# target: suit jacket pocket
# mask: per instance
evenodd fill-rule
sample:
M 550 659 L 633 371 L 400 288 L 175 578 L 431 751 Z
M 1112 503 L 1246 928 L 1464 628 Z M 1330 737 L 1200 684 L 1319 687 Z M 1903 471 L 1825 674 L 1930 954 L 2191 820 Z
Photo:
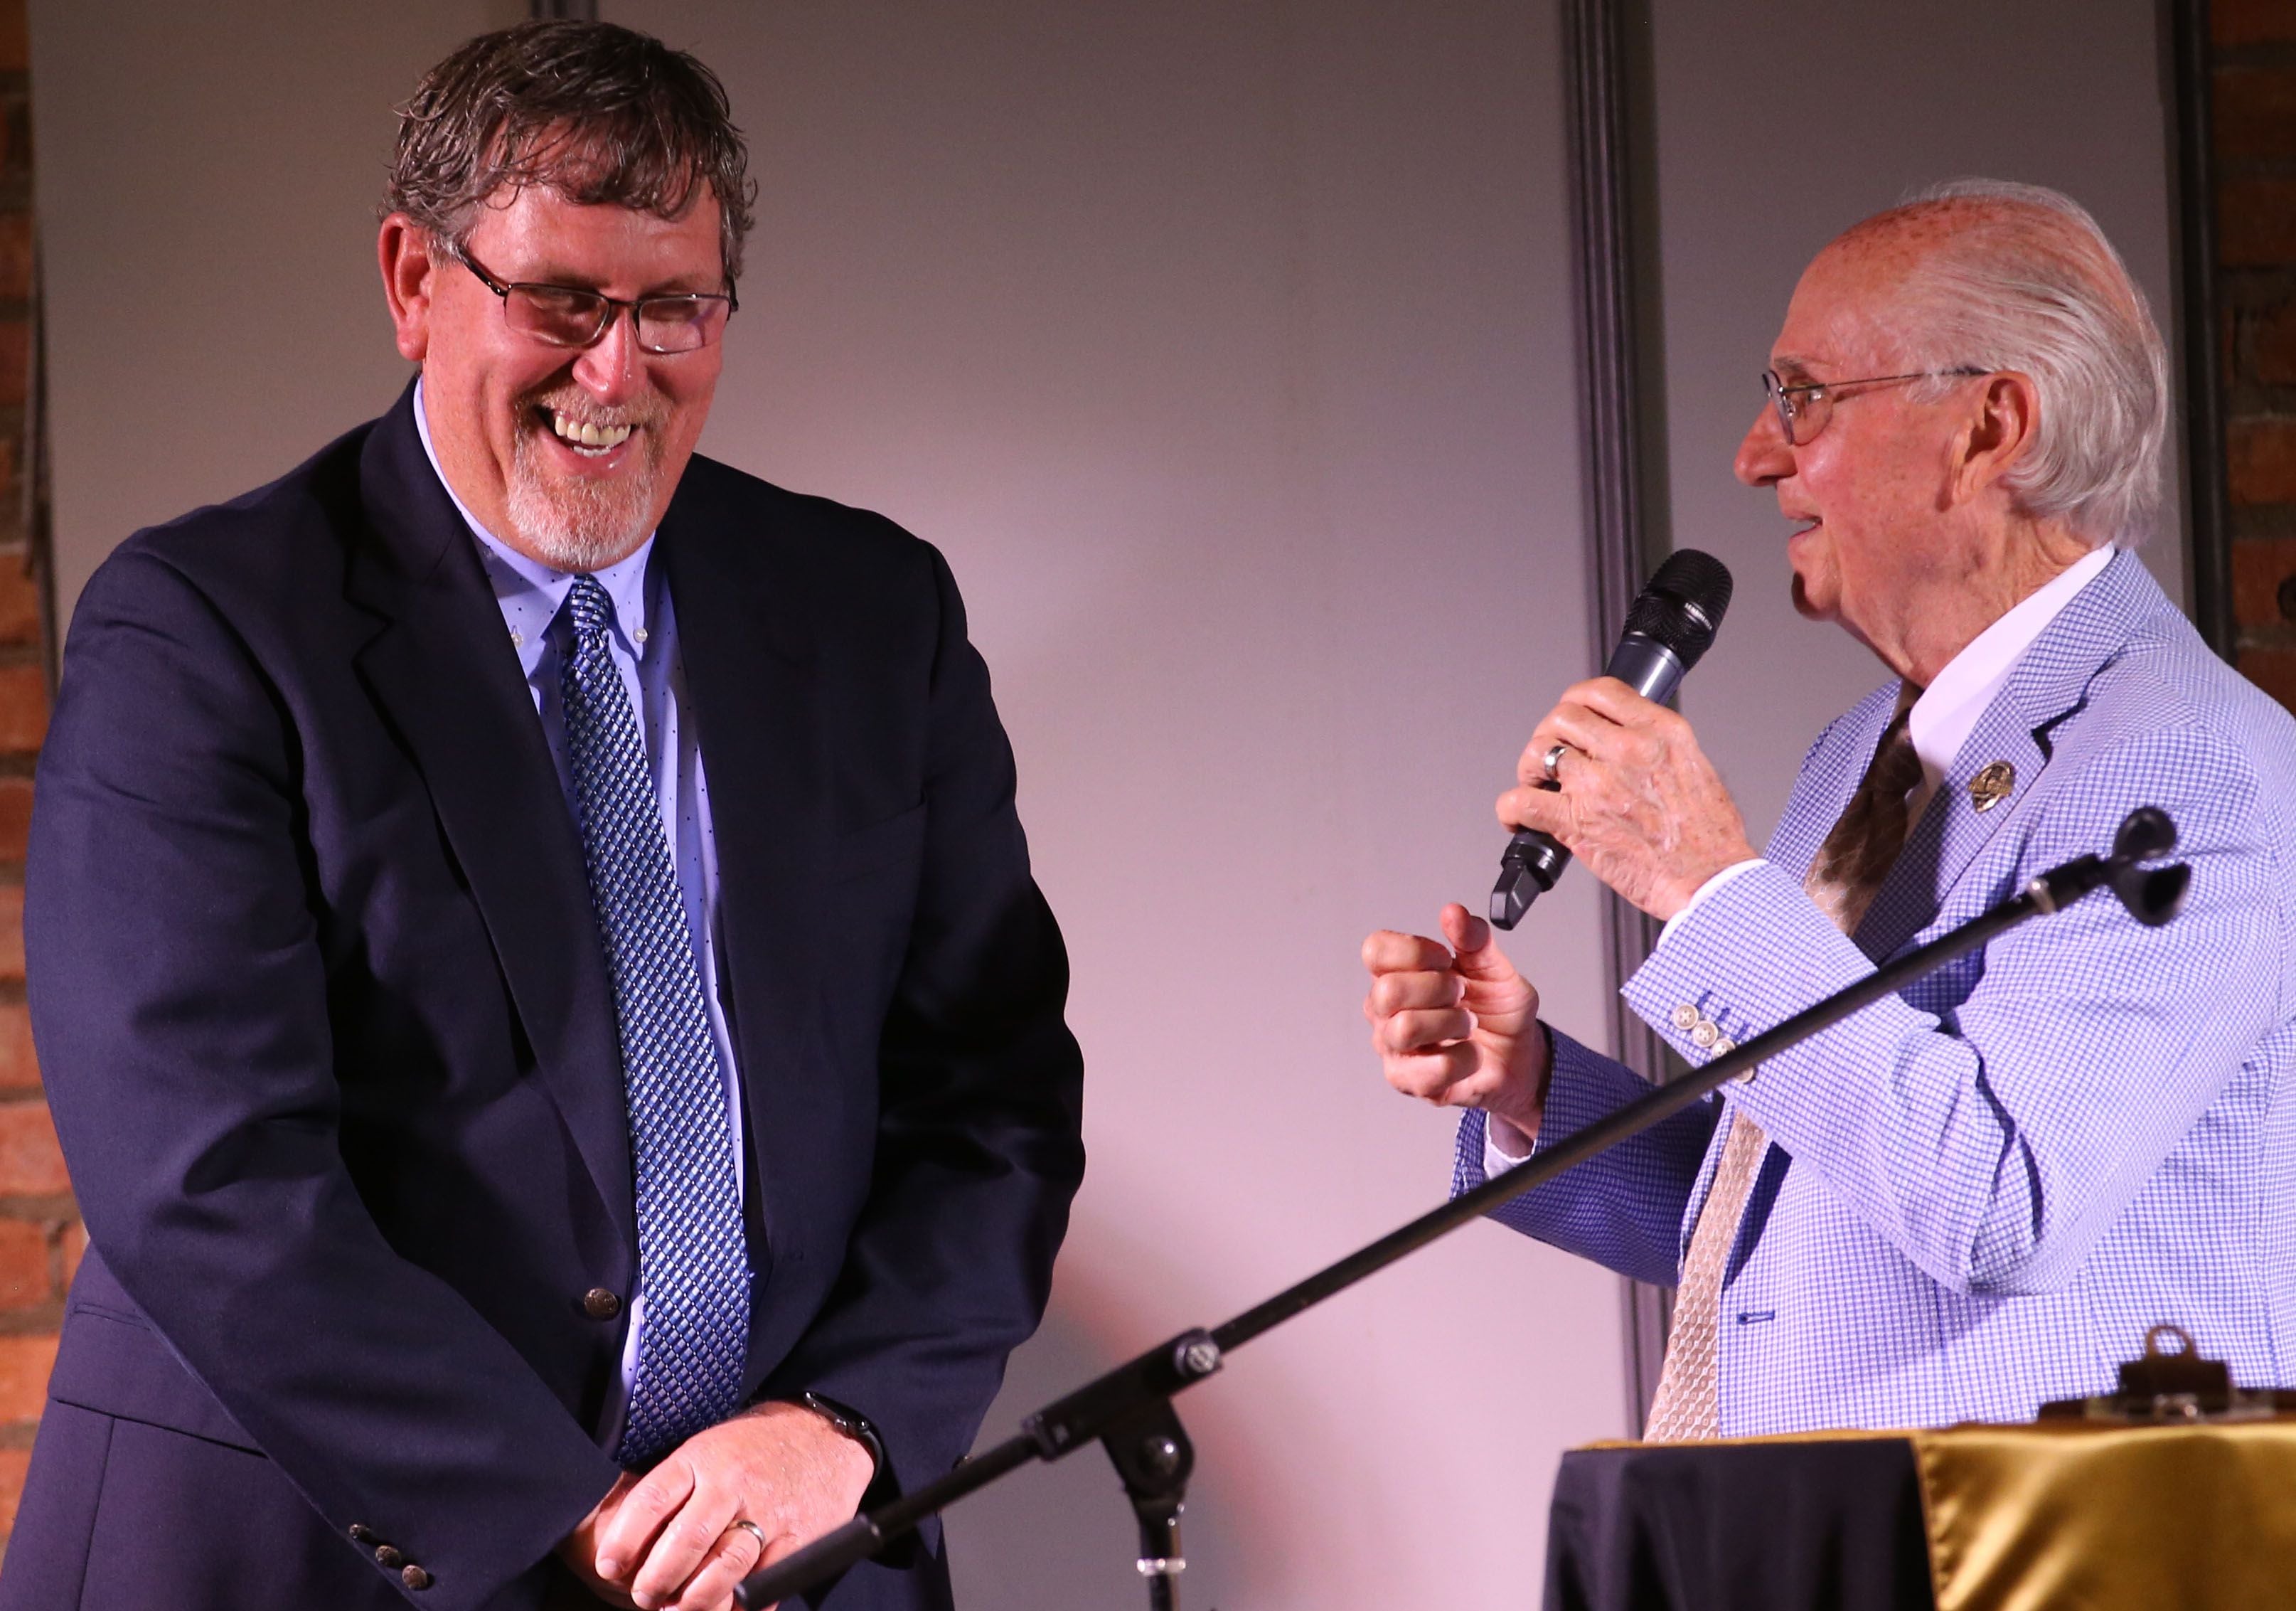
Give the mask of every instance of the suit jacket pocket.
M 915 860 L 922 853 L 927 807 L 922 802 L 898 815 L 845 832 L 833 842 L 827 860 L 828 881 L 832 885 L 846 883 L 888 867 Z
M 257 1453 L 263 1452 L 210 1393 L 180 1360 L 166 1342 L 139 1316 L 79 1300 L 70 1304 L 48 1394 L 56 1401 L 116 1418 L 156 1426 Z

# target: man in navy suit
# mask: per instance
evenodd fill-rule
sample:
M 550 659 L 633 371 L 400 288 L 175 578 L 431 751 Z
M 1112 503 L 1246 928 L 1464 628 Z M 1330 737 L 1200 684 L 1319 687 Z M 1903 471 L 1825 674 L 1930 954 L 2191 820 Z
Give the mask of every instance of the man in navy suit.
M 948 571 L 937 553 L 878 517 L 779 489 L 693 455 L 718 378 L 751 196 L 722 89 L 699 62 L 622 29 L 559 22 L 481 37 L 436 68 L 406 109 L 379 255 L 399 349 L 422 372 L 396 406 L 266 489 L 132 538 L 88 583 L 76 614 L 39 789 L 26 901 L 32 1015 L 54 1112 L 90 1232 L 4 1579 L 0 1607 L 152 1603 L 184 1609 L 725 1606 L 740 1575 L 963 1457 L 1015 1346 L 1037 1325 L 1081 1163 L 1078 1053 L 1062 1022 L 1067 963 L 1014 818 L 1013 762 Z M 830 1590 L 831 1607 L 945 1607 L 948 1582 L 934 1534 Z

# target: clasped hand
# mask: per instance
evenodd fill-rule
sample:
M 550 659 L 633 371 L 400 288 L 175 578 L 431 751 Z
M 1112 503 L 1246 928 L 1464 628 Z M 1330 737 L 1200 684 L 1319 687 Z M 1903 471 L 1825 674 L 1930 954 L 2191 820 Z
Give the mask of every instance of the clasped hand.
M 812 1410 L 792 1403 L 767 1403 L 694 1435 L 642 1477 L 626 1474 L 559 1548 L 560 1556 L 594 1592 L 611 1604 L 650 1611 L 726 1611 L 740 1579 L 852 1519 L 874 1473 L 870 1452 Z

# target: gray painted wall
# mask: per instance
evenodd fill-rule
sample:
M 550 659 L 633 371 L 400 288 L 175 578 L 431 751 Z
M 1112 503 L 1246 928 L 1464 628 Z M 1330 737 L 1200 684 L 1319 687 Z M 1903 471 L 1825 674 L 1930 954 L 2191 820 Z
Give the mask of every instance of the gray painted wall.
M 387 8 L 242 0 L 184 6 L 144 0 L 30 0 L 36 177 L 46 300 L 59 616 L 65 619 L 88 572 L 128 532 L 274 479 L 343 430 L 388 407 L 406 371 L 392 347 L 374 259 L 374 209 L 397 123 L 390 111 L 427 66 L 505 9 L 506 0 L 400 0 Z

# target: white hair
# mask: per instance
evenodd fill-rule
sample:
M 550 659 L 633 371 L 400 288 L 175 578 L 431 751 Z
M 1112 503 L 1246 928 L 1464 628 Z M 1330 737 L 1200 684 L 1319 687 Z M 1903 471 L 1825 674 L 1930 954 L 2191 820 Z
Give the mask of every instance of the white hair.
M 2018 509 L 2036 518 L 2058 519 L 2093 546 L 2141 541 L 2158 507 L 2169 392 L 2166 349 L 2143 293 L 2088 211 L 2063 193 L 2038 185 L 1964 177 L 1928 187 L 1850 233 L 1888 226 L 1949 210 L 1956 218 L 1937 243 L 1921 253 L 1895 299 L 1910 367 L 2019 372 L 2030 377 L 2040 398 L 2033 446 L 2003 477 Z

